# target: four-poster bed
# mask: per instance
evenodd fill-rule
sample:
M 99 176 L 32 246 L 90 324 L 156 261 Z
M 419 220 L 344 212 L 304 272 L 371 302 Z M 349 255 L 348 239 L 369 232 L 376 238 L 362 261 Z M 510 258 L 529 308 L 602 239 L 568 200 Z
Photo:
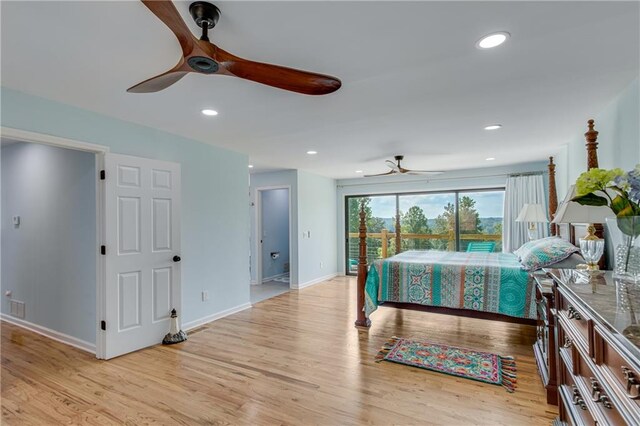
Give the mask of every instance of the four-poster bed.
M 449 280 L 454 282 L 455 291 L 461 293 L 452 297 L 460 303 L 454 307 L 443 306 L 439 303 L 430 303 L 397 301 L 397 288 L 393 289 L 395 298 L 379 300 L 381 305 L 391 307 L 509 322 L 514 322 L 535 325 L 535 287 L 531 274 L 514 266 L 512 260 L 516 256 L 506 253 L 501 257 L 495 252 L 493 257 L 479 257 L 469 253 L 447 254 L 431 255 L 427 253 L 412 252 L 395 256 L 385 264 L 377 263 L 371 268 L 373 274 L 382 276 L 381 269 L 386 268 L 384 277 L 391 276 L 396 288 L 400 279 L 423 279 L 419 275 L 430 275 L 427 279 L 434 283 L 441 280 Z M 377 284 L 375 275 L 369 284 L 369 292 L 367 292 L 367 276 L 369 269 L 367 262 L 367 238 L 366 215 L 363 203 L 359 215 L 359 252 L 357 274 L 357 317 L 355 325 L 359 327 L 369 327 L 371 323 L 368 313 L 372 313 L 371 286 Z M 573 224 L 552 225 L 550 229 L 551 236 L 558 236 L 574 245 L 584 226 Z M 594 121 L 589 119 L 587 134 L 585 132 L 588 163 L 588 168 L 597 167 L 597 138 L 598 132 L 594 130 Z M 550 156 L 548 167 L 549 182 L 548 197 L 549 215 L 552 219 L 558 207 L 555 173 L 556 164 Z M 420 273 L 411 275 L 411 260 L 421 256 L 428 258 L 427 263 L 419 264 Z M 524 286 L 517 291 L 521 300 L 514 300 L 514 289 L 519 285 Z M 400 247 L 401 236 L 399 232 L 395 232 L 396 247 Z M 505 295 L 496 295 L 503 287 L 512 293 Z M 379 288 L 378 297 L 387 284 L 386 280 Z M 601 238 L 603 229 L 601 224 L 598 228 Z M 431 293 L 425 300 L 433 300 Z M 395 229 L 401 229 L 398 222 Z M 473 298 L 481 299 L 476 303 Z M 490 294 L 477 293 L 483 291 Z M 398 278 L 404 274 L 405 278 Z

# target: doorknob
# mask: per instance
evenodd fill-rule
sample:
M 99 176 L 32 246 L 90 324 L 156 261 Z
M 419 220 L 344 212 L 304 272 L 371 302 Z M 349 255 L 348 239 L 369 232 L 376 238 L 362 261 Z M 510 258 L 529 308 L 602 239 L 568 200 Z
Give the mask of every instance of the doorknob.
M 175 262 L 179 262 L 181 261 L 181 257 L 177 255 L 176 254 L 173 258 L 174 263 Z

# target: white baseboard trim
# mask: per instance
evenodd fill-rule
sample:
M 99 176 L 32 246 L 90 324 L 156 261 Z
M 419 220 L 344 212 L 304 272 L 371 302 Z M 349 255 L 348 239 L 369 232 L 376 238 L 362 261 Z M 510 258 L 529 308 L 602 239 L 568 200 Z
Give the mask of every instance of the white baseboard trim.
M 255 285 L 259 285 L 257 281 L 255 280 L 251 280 L 250 283 L 250 285 L 254 286 Z
M 39 334 L 57 341 L 74 347 L 81 350 L 94 354 L 96 353 L 96 345 L 66 334 L 38 325 L 22 319 L 13 317 L 3 313 L 0 313 L 0 320 L 5 321 L 8 323 L 24 328 L 35 333 Z
M 291 286 L 292 289 L 300 289 L 308 287 L 322 282 L 333 278 L 339 275 L 336 271 L 334 273 L 303 283 Z
M 195 328 L 205 324 L 225 317 L 244 310 L 252 307 L 251 303 L 245 303 L 235 307 L 209 315 L 193 321 L 188 322 L 183 324 L 182 328 L 185 332 Z

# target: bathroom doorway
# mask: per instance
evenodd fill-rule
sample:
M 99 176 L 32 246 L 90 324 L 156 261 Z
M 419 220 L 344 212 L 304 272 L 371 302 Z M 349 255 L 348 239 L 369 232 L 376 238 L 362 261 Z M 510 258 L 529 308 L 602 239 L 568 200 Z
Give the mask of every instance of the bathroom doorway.
M 254 303 L 271 298 L 289 291 L 290 287 L 290 242 L 291 236 L 290 227 L 291 223 L 290 212 L 290 189 L 286 187 L 279 188 L 257 188 L 257 209 L 258 217 L 257 223 L 256 242 L 258 246 L 256 252 L 257 270 L 256 283 L 251 288 L 251 302 Z

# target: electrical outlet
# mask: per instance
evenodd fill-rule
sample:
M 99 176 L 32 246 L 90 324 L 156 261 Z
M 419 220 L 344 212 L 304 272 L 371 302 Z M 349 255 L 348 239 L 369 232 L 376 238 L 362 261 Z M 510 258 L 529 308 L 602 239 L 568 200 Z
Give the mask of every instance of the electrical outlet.
M 202 291 L 202 301 L 207 301 L 209 300 L 209 296 L 208 291 Z

